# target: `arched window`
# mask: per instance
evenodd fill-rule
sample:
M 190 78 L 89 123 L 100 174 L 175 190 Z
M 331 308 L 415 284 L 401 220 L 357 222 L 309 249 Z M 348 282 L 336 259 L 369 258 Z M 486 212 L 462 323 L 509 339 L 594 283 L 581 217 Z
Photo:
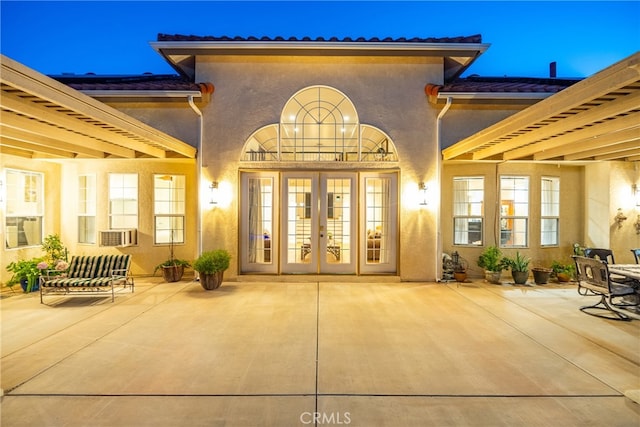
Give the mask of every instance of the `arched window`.
M 322 162 L 345 161 L 353 162 L 366 161 L 397 161 L 395 148 L 388 135 L 373 126 L 360 124 L 355 106 L 343 93 L 333 88 L 324 86 L 312 86 L 301 90 L 292 96 L 283 108 L 279 124 L 268 125 L 254 132 L 245 144 L 242 161 L 263 161 Z

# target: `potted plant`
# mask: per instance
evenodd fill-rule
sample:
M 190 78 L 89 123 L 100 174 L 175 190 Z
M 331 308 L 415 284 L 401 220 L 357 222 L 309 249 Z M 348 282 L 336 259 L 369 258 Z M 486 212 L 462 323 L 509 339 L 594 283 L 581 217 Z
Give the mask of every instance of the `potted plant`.
M 539 285 L 542 284 L 547 284 L 551 275 L 553 271 L 551 268 L 541 267 L 533 267 L 532 270 L 535 283 Z
M 173 232 L 172 236 L 169 248 L 170 248 L 169 258 L 163 262 L 157 265 L 154 270 L 154 275 L 158 270 L 162 270 L 164 280 L 167 282 L 176 282 L 182 279 L 184 273 L 184 269 L 192 266 L 189 261 L 181 259 L 176 259 L 174 256 L 174 249 Z
M 23 291 L 28 293 L 39 289 L 38 279 L 41 273 L 39 268 L 39 264 L 44 263 L 43 258 L 32 258 L 34 259 L 15 261 L 10 263 L 6 268 L 6 270 L 13 273 L 11 278 L 7 284 L 11 287 L 19 282 L 23 289 Z
M 515 257 L 503 257 L 503 265 L 511 269 L 512 277 L 516 284 L 525 284 L 528 278 L 529 272 L 529 268 L 530 258 L 526 257 L 522 255 L 517 251 Z
M 477 262 L 477 265 L 485 270 L 485 279 L 491 283 L 499 284 L 501 275 L 502 272 L 505 268 L 501 251 L 497 246 L 488 246 L 480 255 Z
M 216 289 L 222 284 L 224 271 L 229 268 L 231 257 L 228 251 L 224 249 L 215 249 L 217 250 L 205 251 L 193 262 L 193 267 L 199 274 L 199 279 L 202 287 L 206 290 L 212 290 Z
M 552 263 L 551 268 L 554 274 L 559 282 L 569 282 L 573 276 L 575 269 L 575 264 L 565 264 L 555 260 Z
M 57 234 L 52 234 L 47 236 L 43 239 L 42 248 L 45 253 L 43 260 L 51 267 L 55 267 L 59 261 L 63 261 L 67 262 L 68 260 L 67 248 L 65 246 L 62 242 L 60 236 Z

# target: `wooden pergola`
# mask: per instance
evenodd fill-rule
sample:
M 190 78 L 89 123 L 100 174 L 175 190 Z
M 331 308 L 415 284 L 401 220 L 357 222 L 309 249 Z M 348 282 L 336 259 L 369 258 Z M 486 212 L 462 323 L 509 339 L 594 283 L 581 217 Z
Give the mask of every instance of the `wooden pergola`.
M 556 161 L 605 161 L 609 160 L 640 161 L 640 52 L 631 56 L 501 121 L 442 150 L 443 161 L 462 160 L 480 161 L 485 160 L 507 161 L 511 160 Z M 439 93 L 438 98 L 446 98 L 447 93 Z

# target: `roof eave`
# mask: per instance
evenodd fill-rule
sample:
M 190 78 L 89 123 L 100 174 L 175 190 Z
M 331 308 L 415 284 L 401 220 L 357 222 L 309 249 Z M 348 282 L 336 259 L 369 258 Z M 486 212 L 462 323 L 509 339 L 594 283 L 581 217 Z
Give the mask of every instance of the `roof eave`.
M 448 80 L 460 75 L 470 66 L 472 62 L 491 46 L 486 43 L 431 43 L 409 42 L 316 42 L 294 41 L 162 41 L 149 43 L 167 62 L 182 75 L 193 78 L 195 74 L 195 64 L 192 58 L 197 55 L 289 55 L 310 56 L 314 55 L 327 56 L 404 56 L 411 57 L 419 56 L 442 57 L 455 59 L 447 62 L 446 79 Z
M 198 91 L 170 91 L 148 90 L 81 90 L 81 92 L 94 98 L 102 98 L 106 97 L 113 98 L 179 98 L 198 97 L 202 97 L 202 92 Z

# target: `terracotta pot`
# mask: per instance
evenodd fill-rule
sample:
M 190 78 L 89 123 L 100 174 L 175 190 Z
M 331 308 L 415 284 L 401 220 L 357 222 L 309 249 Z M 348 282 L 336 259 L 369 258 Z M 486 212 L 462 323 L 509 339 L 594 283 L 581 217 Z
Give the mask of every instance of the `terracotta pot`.
M 184 272 L 184 266 L 163 266 L 163 277 L 166 282 L 176 282 L 182 279 Z
M 223 277 L 224 271 L 220 271 L 222 272 L 217 272 L 212 274 L 200 273 L 199 278 L 201 286 L 206 290 L 214 290 L 220 287 L 223 281 Z
M 463 282 L 465 281 L 467 277 L 467 273 L 465 272 L 455 272 L 453 273 L 454 279 L 458 282 Z
M 556 276 L 559 282 L 569 282 L 570 280 L 570 275 L 566 273 L 557 273 L 557 275 Z

